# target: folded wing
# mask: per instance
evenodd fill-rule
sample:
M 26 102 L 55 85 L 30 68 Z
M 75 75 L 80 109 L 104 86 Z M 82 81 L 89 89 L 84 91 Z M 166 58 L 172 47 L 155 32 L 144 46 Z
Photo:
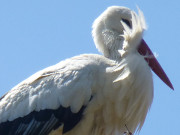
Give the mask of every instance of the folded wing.
M 94 76 L 96 73 L 96 68 L 97 64 L 88 56 L 78 56 L 61 62 L 56 65 L 47 68 L 43 70 L 38 72 L 15 87 L 10 91 L 6 95 L 0 99 L 0 133 L 8 135 L 32 135 L 36 134 L 43 135 L 49 134 L 51 131 L 56 129 L 62 125 L 63 127 L 63 133 L 67 132 L 75 126 L 82 118 L 84 109 L 85 109 L 92 97 L 92 88 L 95 84 L 94 83 L 96 78 Z

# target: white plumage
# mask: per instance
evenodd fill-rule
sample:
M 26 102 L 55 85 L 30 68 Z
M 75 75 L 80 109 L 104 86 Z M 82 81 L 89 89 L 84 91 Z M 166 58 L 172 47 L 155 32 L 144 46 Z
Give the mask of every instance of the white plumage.
M 9 121 L 13 121 L 21 117 L 29 116 L 30 112 L 37 112 L 49 109 L 50 110 L 57 110 L 61 105 L 64 109 L 70 107 L 71 112 L 75 114 L 78 113 L 83 116 L 67 131 L 63 133 L 67 135 L 123 135 L 127 128 L 134 134 L 136 130 L 140 130 L 146 117 L 147 112 L 151 105 L 153 97 L 153 85 L 152 76 L 149 65 L 144 59 L 145 56 L 140 55 L 138 52 L 138 47 L 141 42 L 144 29 L 145 29 L 145 21 L 142 13 L 139 9 L 139 15 L 129 9 L 124 7 L 113 6 L 110 7 L 96 19 L 93 25 L 93 29 L 92 34 L 97 48 L 104 56 L 93 54 L 86 54 L 77 56 L 66 60 L 38 72 L 16 86 L 3 97 L 0 101 L 0 124 Z M 53 121 L 57 121 L 59 120 L 53 111 L 48 123 L 37 133 L 46 134 L 58 129 L 50 125 L 54 124 Z M 32 134 L 32 123 L 38 127 L 36 118 L 32 118 L 30 125 L 26 124 L 26 129 L 21 128 L 23 124 L 20 121 L 20 125 L 14 132 L 14 134 L 18 134 L 22 130 L 24 134 Z M 61 121 L 61 124 L 57 125 L 62 127 L 62 123 L 65 127 L 66 124 Z M 80 114 L 79 112 L 82 107 L 86 107 Z M 57 130 L 58 134 L 61 134 L 62 130 Z M 48 132 L 45 132 L 45 128 L 49 128 Z

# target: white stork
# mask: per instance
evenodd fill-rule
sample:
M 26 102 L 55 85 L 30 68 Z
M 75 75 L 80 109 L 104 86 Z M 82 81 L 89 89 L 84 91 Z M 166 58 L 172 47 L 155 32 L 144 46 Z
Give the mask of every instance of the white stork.
M 127 134 L 134 133 L 140 130 L 143 125 L 147 113 L 151 105 L 153 98 L 153 82 L 151 68 L 170 88 L 174 89 L 171 83 L 149 48 L 142 38 L 146 26 L 143 14 L 139 9 L 138 15 L 137 13 L 125 7 L 113 6 L 108 8 L 96 19 L 93 25 L 92 35 L 97 49 L 104 55 L 90 54 L 83 54 L 63 61 L 38 72 L 33 75 L 13 88 L 0 99 L 0 134 L 3 135 L 85 135 L 122 135 L 126 132 Z

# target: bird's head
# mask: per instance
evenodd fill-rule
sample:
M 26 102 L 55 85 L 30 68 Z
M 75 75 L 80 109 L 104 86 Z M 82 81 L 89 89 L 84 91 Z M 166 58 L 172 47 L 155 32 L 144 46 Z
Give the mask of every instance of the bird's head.
M 113 6 L 108 8 L 97 18 L 93 24 L 93 29 L 92 33 L 97 49 L 107 57 L 111 59 L 118 60 L 122 58 L 123 56 L 131 51 L 137 51 L 137 47 L 139 44 L 142 38 L 143 32 L 145 30 L 146 26 L 145 25 L 145 21 L 142 13 L 139 9 L 139 15 L 138 15 L 133 11 L 125 7 Z
M 152 52 L 147 45 L 143 39 L 143 33 L 146 28 L 146 25 L 144 17 L 142 12 L 138 9 L 138 14 L 126 7 L 113 6 L 106 9 L 94 22 L 92 28 L 93 28 L 92 33 L 93 38 L 96 46 L 99 51 L 106 57 L 115 60 L 119 61 L 120 60 L 127 55 L 131 53 L 138 53 L 144 57 L 144 58 L 148 63 L 151 68 L 161 79 L 164 82 L 171 88 L 173 89 L 173 87 L 170 81 L 158 62 Z

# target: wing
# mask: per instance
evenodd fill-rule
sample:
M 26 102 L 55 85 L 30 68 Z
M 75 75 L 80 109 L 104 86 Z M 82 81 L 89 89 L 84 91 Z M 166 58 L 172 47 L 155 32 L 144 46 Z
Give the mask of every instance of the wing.
M 37 73 L 21 83 L 15 87 L 3 97 L 1 98 L 0 103 L 0 133 L 8 135 L 35 135 L 33 134 L 45 135 L 56 129 L 62 125 L 63 127 L 63 133 L 67 132 L 75 126 L 81 119 L 83 115 L 83 112 L 86 107 L 92 96 L 92 90 L 97 80 L 97 72 L 98 62 L 94 59 L 88 55 L 82 55 L 61 62 L 56 65 L 47 68 Z

